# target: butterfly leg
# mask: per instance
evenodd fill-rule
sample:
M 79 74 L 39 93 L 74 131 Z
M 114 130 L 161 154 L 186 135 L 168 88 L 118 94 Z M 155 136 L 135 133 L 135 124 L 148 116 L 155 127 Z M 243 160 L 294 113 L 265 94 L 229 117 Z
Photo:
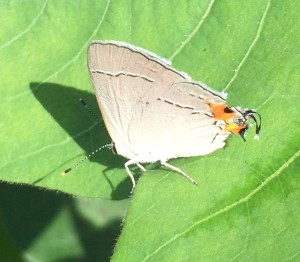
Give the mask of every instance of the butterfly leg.
M 132 182 L 132 188 L 131 192 L 133 192 L 134 188 L 135 188 L 136 184 L 134 177 L 128 166 L 134 164 L 136 164 L 142 171 L 146 171 L 146 170 L 142 165 L 138 163 L 133 160 L 130 160 L 125 163 L 125 168 Z
M 174 171 L 182 175 L 192 182 L 192 183 L 197 185 L 197 183 L 192 177 L 187 174 L 182 170 L 181 169 L 169 164 L 170 163 L 164 162 L 166 161 L 161 161 L 161 164 L 166 167 L 173 171 Z
M 141 170 L 145 172 L 146 171 L 147 171 L 141 164 L 137 163 L 136 164 Z

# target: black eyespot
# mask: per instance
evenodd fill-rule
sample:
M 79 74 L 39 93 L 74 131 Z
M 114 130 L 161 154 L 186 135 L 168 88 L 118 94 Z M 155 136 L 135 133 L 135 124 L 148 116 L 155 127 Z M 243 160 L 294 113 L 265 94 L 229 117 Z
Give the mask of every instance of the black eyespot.
M 234 113 L 234 112 L 231 108 L 227 107 L 224 109 L 225 114 L 226 113 Z

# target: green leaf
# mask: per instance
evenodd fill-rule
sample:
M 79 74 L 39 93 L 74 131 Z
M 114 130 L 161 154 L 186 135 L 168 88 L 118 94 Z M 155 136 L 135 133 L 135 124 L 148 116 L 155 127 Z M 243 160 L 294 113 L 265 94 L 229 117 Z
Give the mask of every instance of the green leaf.
M 3 225 L 3 231 L 0 227 L 0 241 L 1 245 L 0 254 L 0 261 L 85 261 L 108 261 L 111 256 L 120 228 L 120 222 L 130 200 L 116 201 L 109 201 L 101 199 L 94 199 L 76 198 L 63 194 L 51 191 L 45 191 L 34 187 L 0 184 L 0 203 L 1 225 Z M 17 249 L 20 255 L 24 260 L 18 259 L 18 254 Z
M 128 1 L 43 1 L 25 1 L 0 2 L 0 56 L 2 92 L 0 133 L 1 132 L 0 179 L 7 182 L 27 184 L 76 195 L 118 200 L 126 198 L 130 195 L 131 183 L 123 167 L 125 160 L 105 149 L 64 177 L 60 173 L 94 150 L 111 141 L 104 127 L 96 123 L 77 100 L 82 97 L 98 115 L 97 107 L 86 65 L 86 49 L 91 40 L 119 40 L 140 46 L 171 60 L 175 68 L 189 73 L 194 80 L 198 80 L 217 90 L 227 90 L 229 106 L 239 106 L 257 109 L 262 116 L 263 126 L 259 143 L 253 140 L 254 129 L 248 131 L 246 144 L 237 136 L 230 138 L 225 148 L 207 156 L 170 160 L 172 164 L 182 169 L 197 180 L 200 185 L 194 186 L 176 173 L 151 165 L 145 175 L 141 176 L 126 217 L 124 227 L 116 248 L 112 261 L 204 261 L 253 260 L 270 261 L 299 260 L 299 196 L 299 184 L 300 126 L 298 100 L 300 96 L 300 51 L 300 22 L 299 18 L 300 4 L 295 0 L 285 1 L 273 0 L 217 1 L 213 0 Z

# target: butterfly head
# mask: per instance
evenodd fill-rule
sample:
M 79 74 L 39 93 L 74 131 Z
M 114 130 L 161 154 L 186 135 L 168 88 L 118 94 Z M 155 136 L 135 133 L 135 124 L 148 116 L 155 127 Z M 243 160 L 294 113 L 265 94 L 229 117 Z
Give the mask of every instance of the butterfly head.
M 219 104 L 209 103 L 210 108 L 212 113 L 217 121 L 222 121 L 226 124 L 222 126 L 224 130 L 233 134 L 239 134 L 245 142 L 245 133 L 248 128 L 252 125 L 248 120 L 253 120 L 256 127 L 256 133 L 254 139 L 258 140 L 261 127 L 261 115 L 254 110 L 245 110 L 238 107 L 229 107 L 225 104 Z

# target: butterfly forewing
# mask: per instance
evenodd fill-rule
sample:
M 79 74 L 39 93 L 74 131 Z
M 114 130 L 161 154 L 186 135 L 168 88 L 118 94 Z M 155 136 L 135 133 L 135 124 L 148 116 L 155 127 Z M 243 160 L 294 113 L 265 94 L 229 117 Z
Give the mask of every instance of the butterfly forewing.
M 100 110 L 109 133 L 116 147 L 117 153 L 129 159 L 134 159 L 139 162 L 150 162 L 184 156 L 190 156 L 206 154 L 224 145 L 223 141 L 228 136 L 219 136 L 218 140 L 214 140 L 220 130 L 215 125 L 208 106 L 200 100 L 212 98 L 223 101 L 223 97 L 210 94 L 207 90 L 187 81 L 191 81 L 188 76 L 173 69 L 164 61 L 143 50 L 119 43 L 113 42 L 96 42 L 91 44 L 88 54 L 88 64 Z

